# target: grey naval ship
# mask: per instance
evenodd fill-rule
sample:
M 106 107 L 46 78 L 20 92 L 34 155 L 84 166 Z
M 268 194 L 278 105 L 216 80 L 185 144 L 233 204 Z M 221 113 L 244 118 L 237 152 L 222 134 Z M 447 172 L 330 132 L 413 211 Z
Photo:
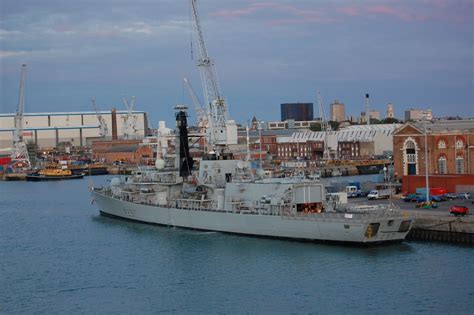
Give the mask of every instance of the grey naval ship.
M 112 179 L 108 187 L 91 188 L 91 193 L 102 215 L 148 223 L 202 230 L 218 231 L 256 236 L 286 238 L 290 239 L 344 242 L 365 244 L 404 240 L 412 225 L 412 219 L 405 216 L 388 205 L 352 207 L 338 203 L 337 197 L 326 193 L 324 185 L 318 181 L 295 177 L 291 178 L 263 178 L 262 171 L 252 172 L 249 161 L 233 160 L 231 152 L 211 152 L 200 161 L 198 171 L 193 173 L 193 161 L 189 156 L 189 151 L 185 109 L 180 107 L 177 114 L 176 147 L 174 154 L 164 154 L 156 160 L 154 168 L 143 168 L 131 175 Z
M 168 136 L 159 133 L 156 148 L 157 158 L 153 168 L 143 168 L 131 175 L 112 179 L 109 186 L 91 188 L 92 197 L 100 209 L 101 214 L 134 221 L 178 227 L 233 233 L 256 236 L 321 241 L 331 241 L 368 244 L 403 240 L 412 227 L 413 220 L 388 206 L 367 206 L 349 207 L 340 203 L 337 197 L 326 193 L 325 186 L 318 181 L 295 177 L 285 178 L 265 178 L 262 169 L 252 170 L 249 158 L 244 161 L 233 159 L 230 147 L 237 143 L 237 128 L 235 122 L 229 119 L 226 101 L 220 91 L 214 61 L 209 57 L 200 24 L 196 0 L 189 0 L 192 16 L 194 38 L 199 56 L 197 62 L 200 73 L 206 107 L 196 106 L 196 96 L 191 94 L 199 121 L 198 125 L 206 131 L 207 152 L 196 168 L 189 152 L 186 106 L 177 106 L 174 150 L 167 150 Z

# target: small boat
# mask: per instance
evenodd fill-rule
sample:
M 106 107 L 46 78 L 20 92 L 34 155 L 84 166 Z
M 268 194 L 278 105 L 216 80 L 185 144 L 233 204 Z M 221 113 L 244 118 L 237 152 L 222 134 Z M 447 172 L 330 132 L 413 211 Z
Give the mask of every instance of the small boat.
M 84 173 L 78 174 L 72 174 L 72 173 L 69 169 L 47 168 L 42 170 L 34 174 L 29 175 L 25 176 L 27 181 L 40 181 L 61 180 L 76 179 L 80 179 L 84 177 Z
M 77 165 L 69 165 L 67 168 L 71 170 L 72 174 L 77 175 L 82 173 L 85 175 L 103 175 L 108 174 L 108 168 L 106 165 L 98 163 L 93 163 L 95 164 Z

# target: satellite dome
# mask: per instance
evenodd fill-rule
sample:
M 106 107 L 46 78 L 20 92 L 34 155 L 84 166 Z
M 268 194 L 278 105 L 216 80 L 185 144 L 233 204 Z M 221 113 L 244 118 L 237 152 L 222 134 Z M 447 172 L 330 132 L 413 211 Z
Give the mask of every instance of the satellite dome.
M 155 168 L 158 170 L 160 170 L 164 169 L 165 165 L 165 161 L 163 159 L 159 158 L 158 157 L 155 161 Z

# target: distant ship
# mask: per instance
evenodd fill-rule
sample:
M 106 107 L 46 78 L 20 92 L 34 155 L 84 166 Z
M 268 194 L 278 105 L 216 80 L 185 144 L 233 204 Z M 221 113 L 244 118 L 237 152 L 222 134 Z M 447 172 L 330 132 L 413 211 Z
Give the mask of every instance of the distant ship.
M 91 188 L 92 197 L 98 206 L 102 215 L 141 222 L 195 229 L 226 232 L 247 235 L 317 241 L 327 241 L 365 244 L 403 241 L 412 227 L 413 220 L 392 209 L 388 205 L 349 207 L 341 205 L 335 197 L 326 194 L 324 185 L 320 182 L 297 178 L 264 179 L 259 169 L 254 175 L 249 161 L 233 160 L 230 152 L 211 152 L 200 162 L 198 174 L 192 172 L 193 161 L 190 157 L 188 143 L 186 113 L 184 108 L 179 108 L 177 113 L 176 152 L 157 159 L 153 169 L 147 168 L 121 178 L 112 178 L 110 186 Z

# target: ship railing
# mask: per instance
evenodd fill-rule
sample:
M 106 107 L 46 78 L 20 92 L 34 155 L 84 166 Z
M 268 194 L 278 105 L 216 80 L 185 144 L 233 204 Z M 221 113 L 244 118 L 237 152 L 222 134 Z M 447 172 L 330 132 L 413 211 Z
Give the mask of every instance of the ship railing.
M 321 220 L 321 219 L 329 221 L 334 220 L 350 219 L 356 221 L 379 220 L 394 217 L 401 216 L 402 214 L 397 212 L 383 211 L 384 212 L 364 213 L 342 212 L 332 212 L 310 213 L 305 213 L 288 211 L 284 211 L 282 214 L 282 218 L 288 219 L 303 220 L 310 220 L 308 221 L 317 220 Z

